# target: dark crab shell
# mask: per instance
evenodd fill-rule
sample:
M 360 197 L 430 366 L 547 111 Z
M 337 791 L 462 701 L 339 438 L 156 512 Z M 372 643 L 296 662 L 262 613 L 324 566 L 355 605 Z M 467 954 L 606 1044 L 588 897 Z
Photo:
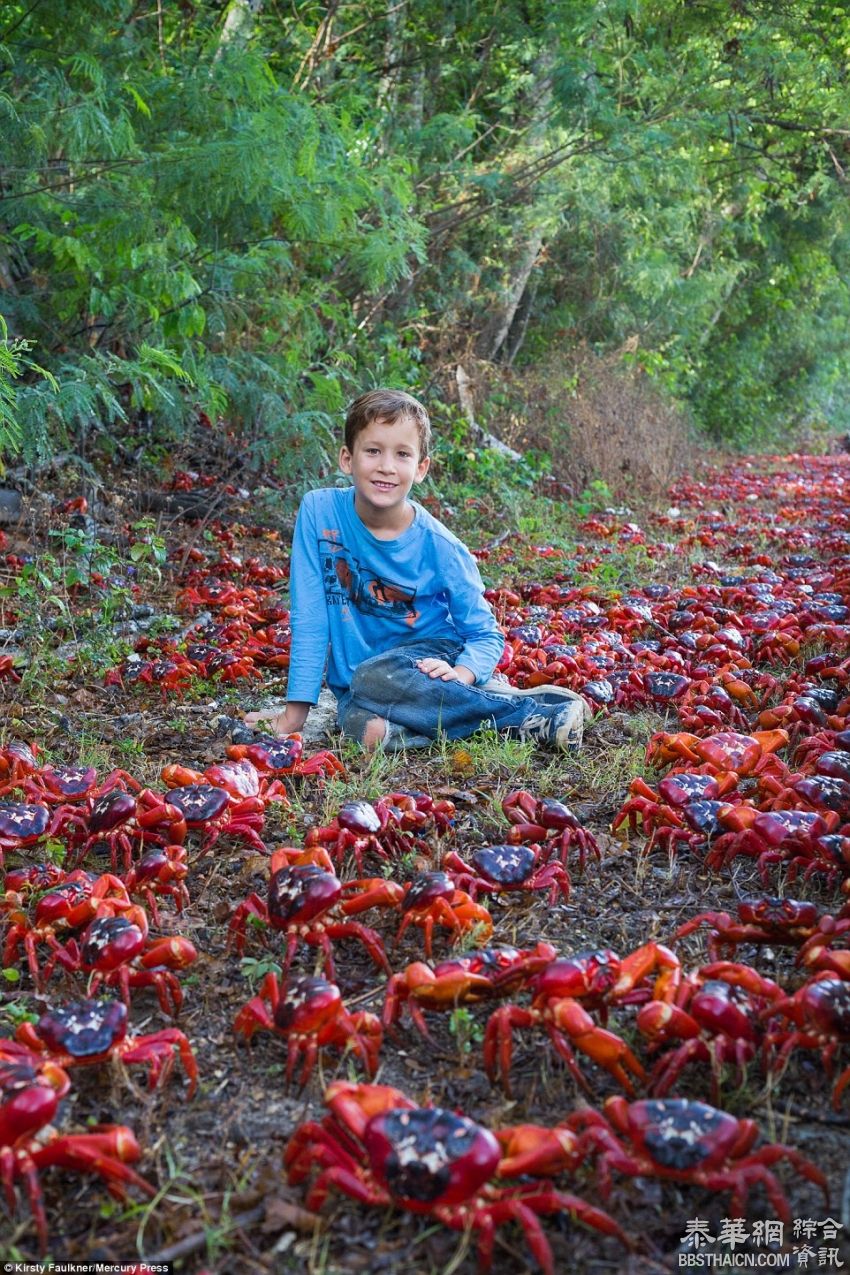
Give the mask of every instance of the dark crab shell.
M 684 694 L 690 684 L 689 678 L 678 674 L 667 672 L 655 672 L 647 674 L 645 681 L 646 689 L 653 698 L 662 700 L 669 699 L 674 699 Z
M 390 1109 L 372 1118 L 365 1129 L 363 1140 L 372 1173 L 394 1199 L 413 1212 L 428 1213 L 436 1206 L 456 1206 L 471 1198 L 493 1177 L 500 1158 L 499 1144 L 493 1134 L 471 1120 L 440 1108 Z
M 89 833 L 98 834 L 107 833 L 115 829 L 135 815 L 136 803 L 134 796 L 121 790 L 113 790 L 97 799 L 93 804 L 88 821 Z
M 634 1102 L 629 1109 L 629 1132 L 637 1146 L 643 1146 L 655 1165 L 674 1174 L 692 1171 L 704 1163 L 722 1164 L 732 1149 L 739 1133 L 739 1120 L 704 1103 L 682 1099 L 658 1099 Z
M 690 772 L 683 772 L 664 777 L 658 784 L 658 792 L 664 801 L 674 806 L 684 806 L 691 801 L 715 799 L 720 791 L 716 779 L 709 775 L 702 775 Z
M 850 752 L 839 750 L 834 750 L 822 753 L 816 762 L 815 769 L 817 774 L 844 779 L 850 781 Z
M 96 917 L 91 923 L 82 938 L 80 951 L 83 971 L 88 972 L 108 972 L 131 960 L 143 951 L 146 940 L 144 932 L 136 925 L 123 916 Z
M 167 803 L 175 806 L 183 815 L 189 828 L 199 827 L 219 817 L 229 805 L 229 797 L 225 790 L 211 784 L 191 784 L 170 789 L 165 796 Z
M 837 776 L 815 775 L 796 781 L 793 786 L 795 791 L 807 801 L 824 808 L 838 813 L 843 821 L 850 819 L 850 781 Z
M 406 913 L 412 910 L 429 906 L 439 898 L 450 899 L 455 892 L 455 887 L 450 876 L 446 872 L 434 871 L 419 874 L 412 882 L 401 904 L 401 913 Z
M 9 840 L 19 840 L 23 843 L 32 842 L 44 834 L 48 827 L 51 818 L 49 808 L 43 805 L 12 802 L 0 802 L 0 837 Z
M 472 854 L 471 861 L 478 872 L 487 880 L 506 887 L 520 887 L 533 873 L 536 860 L 535 852 L 525 845 L 496 844 L 479 848 Z
M 95 767 L 68 766 L 44 767 L 40 773 L 50 790 L 57 793 L 70 800 L 76 797 L 81 797 L 89 793 L 96 784 L 97 774 Z
M 282 1032 L 317 1032 L 337 1018 L 343 1007 L 340 989 L 334 984 L 321 976 L 291 978 L 283 990 L 274 1011 L 274 1026 Z
M 74 1058 L 98 1057 L 126 1037 L 128 1012 L 122 1001 L 105 998 L 79 1000 L 48 1011 L 35 1024 L 35 1031 L 40 1040 L 50 1049 L 58 1053 L 66 1053 Z
M 270 737 L 265 737 L 249 745 L 246 754 L 252 762 L 260 768 L 277 775 L 289 771 L 300 761 L 303 754 L 303 742 L 297 739 L 274 739 Z
M 337 821 L 339 826 L 360 836 L 374 834 L 380 831 L 382 826 L 381 818 L 370 803 L 364 800 L 358 800 L 346 803 L 338 810 Z
M 269 922 L 274 928 L 283 929 L 292 924 L 306 923 L 327 912 L 341 898 L 342 884 L 336 876 L 314 865 L 298 865 L 279 869 L 270 878 L 268 891 L 267 906 Z

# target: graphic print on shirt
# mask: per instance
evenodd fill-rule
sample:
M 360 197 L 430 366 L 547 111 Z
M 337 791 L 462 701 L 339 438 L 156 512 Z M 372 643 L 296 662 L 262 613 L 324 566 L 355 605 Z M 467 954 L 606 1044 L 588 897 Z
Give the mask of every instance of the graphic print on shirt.
M 391 615 L 403 617 L 410 626 L 420 617 L 415 605 L 416 591 L 396 584 L 364 570 L 361 565 L 345 547 L 334 540 L 319 538 L 319 548 L 325 596 L 328 606 L 350 603 L 359 611 L 374 615 Z

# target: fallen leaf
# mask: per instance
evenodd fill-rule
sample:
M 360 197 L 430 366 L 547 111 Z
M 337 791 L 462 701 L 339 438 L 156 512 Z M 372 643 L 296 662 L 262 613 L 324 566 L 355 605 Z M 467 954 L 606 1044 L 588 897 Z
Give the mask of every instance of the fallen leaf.
M 310 1212 L 283 1196 L 276 1195 L 268 1197 L 265 1202 L 265 1216 L 261 1226 L 262 1233 L 272 1233 L 287 1229 L 293 1229 L 306 1233 L 313 1233 L 321 1224 L 322 1220 L 319 1215 Z

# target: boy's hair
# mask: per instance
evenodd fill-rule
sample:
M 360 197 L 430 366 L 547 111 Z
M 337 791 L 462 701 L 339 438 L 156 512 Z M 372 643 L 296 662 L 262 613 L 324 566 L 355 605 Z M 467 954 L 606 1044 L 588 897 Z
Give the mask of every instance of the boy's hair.
M 430 421 L 427 410 L 415 397 L 401 390 L 380 388 L 371 390 L 359 396 L 350 406 L 345 420 L 344 439 L 345 447 L 352 453 L 355 439 L 369 424 L 378 419 L 392 424 L 403 418 L 409 418 L 415 423 L 419 437 L 420 460 L 424 460 L 429 454 L 431 435 Z

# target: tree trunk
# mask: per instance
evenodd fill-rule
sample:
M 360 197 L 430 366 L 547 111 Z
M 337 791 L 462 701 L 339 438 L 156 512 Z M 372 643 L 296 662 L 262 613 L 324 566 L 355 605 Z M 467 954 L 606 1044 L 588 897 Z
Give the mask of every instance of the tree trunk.
M 504 304 L 491 323 L 487 325 L 479 340 L 479 351 L 482 357 L 491 361 L 495 360 L 506 340 L 526 288 L 529 278 L 543 246 L 543 229 L 536 229 L 527 240 L 505 294 Z
M 253 31 L 255 17 L 261 12 L 264 0 L 232 0 L 227 10 L 223 27 L 213 62 L 217 62 L 224 54 L 228 47 L 234 45 L 244 45 L 250 37 Z

